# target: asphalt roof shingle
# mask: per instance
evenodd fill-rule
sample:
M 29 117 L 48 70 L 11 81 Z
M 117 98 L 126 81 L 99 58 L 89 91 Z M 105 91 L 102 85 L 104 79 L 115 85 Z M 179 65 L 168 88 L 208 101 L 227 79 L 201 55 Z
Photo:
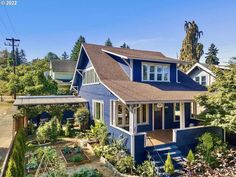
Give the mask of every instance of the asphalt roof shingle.
M 55 72 L 69 72 L 73 73 L 75 69 L 76 63 L 76 61 L 68 60 L 51 60 L 50 63 L 51 61 L 52 71 Z

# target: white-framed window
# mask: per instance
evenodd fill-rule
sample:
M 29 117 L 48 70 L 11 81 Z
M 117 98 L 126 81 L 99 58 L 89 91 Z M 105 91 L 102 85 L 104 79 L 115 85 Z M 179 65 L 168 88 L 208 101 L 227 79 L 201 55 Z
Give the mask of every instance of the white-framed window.
M 144 124 L 148 124 L 149 118 L 149 113 L 148 104 L 144 104 L 140 106 L 137 110 L 137 124 L 139 125 Z
M 117 112 L 116 117 L 116 126 L 121 127 L 129 126 L 129 112 L 127 108 L 122 104 L 120 103 L 115 104 L 117 105 L 116 108 Z
M 165 82 L 169 82 L 170 80 L 170 65 L 168 64 L 150 63 L 142 63 L 142 81 L 148 81 Z
M 173 109 L 174 115 L 174 122 L 179 122 L 180 120 L 180 114 L 181 116 L 180 107 L 180 103 L 174 103 Z
M 191 102 L 191 117 L 192 119 L 196 119 L 197 113 L 197 103 L 195 102 Z
M 201 85 L 206 86 L 206 76 L 201 76 Z
M 100 100 L 92 100 L 93 112 L 93 118 L 96 120 L 104 120 L 104 102 Z
M 197 75 L 195 78 L 195 80 L 199 85 L 200 83 L 200 79 Z
M 90 68 L 85 69 L 82 74 L 82 80 L 83 78 L 82 84 L 85 85 L 90 84 L 94 84 L 99 83 L 99 80 L 97 75 L 94 69 L 95 68 L 90 67 Z

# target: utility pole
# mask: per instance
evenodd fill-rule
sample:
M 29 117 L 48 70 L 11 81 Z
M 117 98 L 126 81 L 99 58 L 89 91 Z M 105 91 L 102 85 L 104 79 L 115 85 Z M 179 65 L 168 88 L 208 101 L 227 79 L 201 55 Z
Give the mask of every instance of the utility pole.
M 13 63 L 13 73 L 16 74 L 16 69 L 15 68 L 16 64 L 15 55 L 15 47 L 18 47 L 19 45 L 20 44 L 15 42 L 20 42 L 20 40 L 19 39 L 11 38 L 7 38 L 5 39 L 9 42 L 4 44 L 6 45 L 4 46 L 11 46 L 12 47 L 12 51 Z M 16 91 L 14 88 L 14 99 L 16 99 Z

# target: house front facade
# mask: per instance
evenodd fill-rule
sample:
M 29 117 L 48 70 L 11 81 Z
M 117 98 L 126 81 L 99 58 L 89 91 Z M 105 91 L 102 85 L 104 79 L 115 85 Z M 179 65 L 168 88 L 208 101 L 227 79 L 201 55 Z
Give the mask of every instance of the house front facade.
M 174 138 L 173 136 L 172 129 L 180 128 L 191 127 L 198 123 L 195 119 L 196 109 L 196 105 L 194 101 L 195 96 L 205 92 L 206 89 L 192 80 L 189 76 L 178 70 L 177 66 L 181 61 L 167 57 L 159 52 L 137 50 L 117 48 L 91 44 L 83 44 L 81 48 L 74 75 L 72 82 L 71 89 L 77 92 L 80 96 L 88 101 L 88 105 L 91 121 L 98 119 L 106 124 L 112 137 L 117 138 L 125 137 L 126 143 L 126 147 L 137 162 L 142 162 L 146 157 L 146 151 L 148 147 L 159 145 L 172 142 Z

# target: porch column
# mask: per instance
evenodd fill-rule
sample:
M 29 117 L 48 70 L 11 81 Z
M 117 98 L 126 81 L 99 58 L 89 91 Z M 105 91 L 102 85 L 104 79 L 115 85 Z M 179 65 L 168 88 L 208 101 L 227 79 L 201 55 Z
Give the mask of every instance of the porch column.
M 137 115 L 136 113 L 137 107 L 135 107 L 132 105 L 130 106 L 129 107 L 129 130 L 130 134 L 136 134 L 137 132 Z
M 180 105 L 180 128 L 185 128 L 185 106 L 183 102 L 181 102 Z

